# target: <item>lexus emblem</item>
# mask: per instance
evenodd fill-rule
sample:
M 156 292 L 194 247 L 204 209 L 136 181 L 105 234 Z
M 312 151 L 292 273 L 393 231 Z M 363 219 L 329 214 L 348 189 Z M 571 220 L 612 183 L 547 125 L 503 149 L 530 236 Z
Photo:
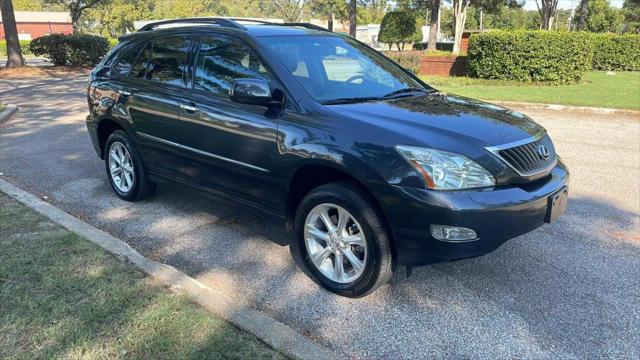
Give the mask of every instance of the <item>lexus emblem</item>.
M 546 160 L 549 158 L 550 154 L 549 149 L 544 145 L 539 145 L 537 149 L 538 154 L 542 160 Z

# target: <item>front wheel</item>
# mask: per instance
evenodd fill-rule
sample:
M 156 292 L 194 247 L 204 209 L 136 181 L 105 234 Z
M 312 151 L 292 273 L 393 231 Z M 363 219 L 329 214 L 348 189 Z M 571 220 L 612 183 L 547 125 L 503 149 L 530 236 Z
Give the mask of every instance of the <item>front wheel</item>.
M 348 297 L 360 297 L 371 293 L 390 279 L 395 269 L 389 235 L 382 222 L 382 218 L 366 194 L 349 182 L 338 182 L 320 186 L 309 193 L 301 202 L 296 213 L 296 238 L 292 247 L 293 254 L 300 259 L 306 271 L 316 283 L 337 294 Z

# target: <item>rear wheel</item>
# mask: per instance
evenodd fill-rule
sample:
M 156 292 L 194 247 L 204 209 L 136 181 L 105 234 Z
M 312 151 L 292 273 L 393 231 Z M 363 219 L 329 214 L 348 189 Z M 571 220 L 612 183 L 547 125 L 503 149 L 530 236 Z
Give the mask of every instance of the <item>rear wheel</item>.
M 108 138 L 105 144 L 105 164 L 108 177 L 113 190 L 121 198 L 128 201 L 135 201 L 140 200 L 150 195 L 156 187 L 149 181 L 140 156 L 135 146 L 125 132 L 121 130 L 115 130 Z
M 316 283 L 337 294 L 349 297 L 360 297 L 368 294 L 387 282 L 391 277 L 395 268 L 389 236 L 378 213 L 367 196 L 350 182 L 338 182 L 320 186 L 309 193 L 301 202 L 296 213 L 296 238 L 291 250 L 300 260 L 306 271 Z

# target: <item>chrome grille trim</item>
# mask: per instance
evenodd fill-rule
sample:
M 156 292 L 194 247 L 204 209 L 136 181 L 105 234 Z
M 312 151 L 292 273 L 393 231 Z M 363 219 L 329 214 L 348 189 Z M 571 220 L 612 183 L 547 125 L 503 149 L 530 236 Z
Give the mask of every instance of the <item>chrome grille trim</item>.
M 542 131 L 537 134 L 529 138 L 497 146 L 486 147 L 485 149 L 504 162 L 519 175 L 525 177 L 533 176 L 547 172 L 557 165 L 557 157 L 553 144 L 546 134 L 546 131 Z M 537 152 L 537 145 L 546 145 L 550 153 L 548 159 L 541 159 Z

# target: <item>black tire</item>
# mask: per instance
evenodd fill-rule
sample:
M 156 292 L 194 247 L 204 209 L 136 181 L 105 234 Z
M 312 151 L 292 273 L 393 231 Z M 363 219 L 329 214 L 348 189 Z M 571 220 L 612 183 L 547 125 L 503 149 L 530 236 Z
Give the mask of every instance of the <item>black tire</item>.
M 383 222 L 382 216 L 368 195 L 352 183 L 345 181 L 326 184 L 318 187 L 305 196 L 298 206 L 295 217 L 295 235 L 290 248 L 295 260 L 303 269 L 306 274 L 319 285 L 332 292 L 345 297 L 356 298 L 367 295 L 386 283 L 390 280 L 396 268 L 390 236 Z M 367 252 L 367 260 L 364 271 L 358 278 L 349 283 L 341 283 L 333 281 L 318 270 L 309 257 L 304 237 L 304 227 L 309 212 L 318 205 L 325 203 L 329 203 L 337 205 L 348 211 L 359 224 L 366 238 Z
M 125 132 L 121 130 L 116 130 L 110 135 L 105 143 L 104 154 L 105 165 L 108 179 L 114 192 L 122 199 L 128 201 L 138 201 L 144 199 L 153 193 L 155 189 L 155 185 L 149 180 L 138 149 Z M 122 143 L 130 155 L 134 171 L 133 175 L 133 185 L 129 191 L 121 191 L 116 185 L 110 171 L 109 158 L 109 150 L 114 142 Z

